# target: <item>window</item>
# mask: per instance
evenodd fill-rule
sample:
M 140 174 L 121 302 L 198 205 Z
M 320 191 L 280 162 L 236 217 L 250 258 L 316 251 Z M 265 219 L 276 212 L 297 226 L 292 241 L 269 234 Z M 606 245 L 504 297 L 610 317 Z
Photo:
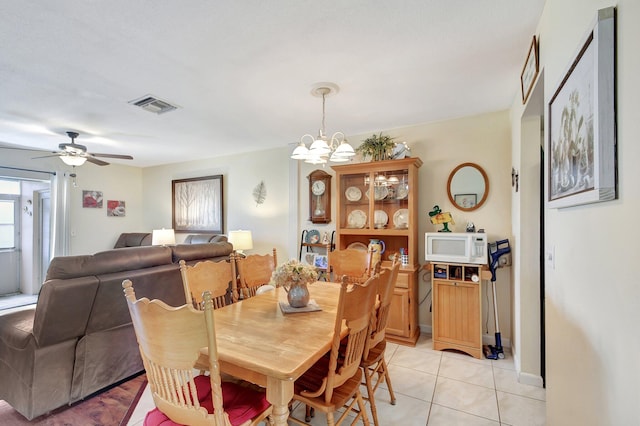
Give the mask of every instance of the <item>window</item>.
M 20 194 L 20 182 L 13 180 L 4 180 L 0 179 L 0 249 L 15 249 L 16 227 L 16 216 L 18 197 Z
M 15 248 L 15 218 L 16 202 L 13 200 L 4 200 L 0 199 L 0 249 L 11 249 Z

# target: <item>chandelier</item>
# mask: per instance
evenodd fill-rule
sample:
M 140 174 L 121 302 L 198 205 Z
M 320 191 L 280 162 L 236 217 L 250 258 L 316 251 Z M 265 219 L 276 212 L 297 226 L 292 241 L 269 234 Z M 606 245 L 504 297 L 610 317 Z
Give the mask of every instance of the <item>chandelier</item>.
M 324 164 L 328 161 L 335 162 L 346 162 L 351 160 L 355 155 L 354 149 L 349 144 L 346 140 L 345 135 L 341 132 L 335 132 L 330 139 L 326 136 L 325 129 L 325 98 L 330 95 L 338 92 L 338 86 L 332 83 L 320 83 L 311 92 L 311 94 L 318 97 L 322 96 L 322 123 L 317 137 L 307 134 L 302 136 L 298 145 L 291 155 L 291 159 L 301 160 L 313 164 Z M 305 144 L 305 139 L 310 139 L 310 145 L 308 149 Z

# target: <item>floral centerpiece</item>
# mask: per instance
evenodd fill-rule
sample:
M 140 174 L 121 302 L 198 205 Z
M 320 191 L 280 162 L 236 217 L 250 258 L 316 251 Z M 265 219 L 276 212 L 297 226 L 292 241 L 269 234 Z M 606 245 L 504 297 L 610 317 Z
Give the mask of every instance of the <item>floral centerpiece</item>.
M 303 264 L 296 260 L 292 259 L 283 264 L 278 266 L 272 275 L 271 282 L 277 287 L 283 287 L 287 292 L 287 296 L 289 303 L 292 307 L 303 307 L 307 305 L 309 301 L 309 294 L 307 285 L 318 280 L 318 274 L 315 268 L 311 265 Z
M 318 274 L 315 268 L 311 265 L 303 264 L 293 258 L 285 263 L 278 266 L 271 276 L 271 281 L 276 287 L 287 286 L 298 284 L 309 284 L 317 281 Z

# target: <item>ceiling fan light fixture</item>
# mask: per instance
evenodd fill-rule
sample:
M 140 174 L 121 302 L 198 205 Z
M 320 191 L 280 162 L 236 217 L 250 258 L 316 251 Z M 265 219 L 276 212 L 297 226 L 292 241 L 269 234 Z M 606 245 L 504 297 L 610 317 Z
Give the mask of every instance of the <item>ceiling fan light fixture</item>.
M 79 166 L 83 165 L 86 161 L 85 157 L 70 155 L 63 155 L 59 158 L 66 164 L 70 166 Z

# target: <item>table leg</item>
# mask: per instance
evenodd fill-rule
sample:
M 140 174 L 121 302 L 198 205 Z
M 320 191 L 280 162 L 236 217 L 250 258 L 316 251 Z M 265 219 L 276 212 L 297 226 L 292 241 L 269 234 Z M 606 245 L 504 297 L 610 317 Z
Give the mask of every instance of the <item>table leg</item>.
M 294 383 L 292 380 L 281 380 L 271 377 L 267 377 L 267 383 L 266 396 L 268 401 L 273 405 L 273 418 L 276 426 L 284 426 L 288 424 L 287 421 L 289 414 L 288 404 L 293 397 Z

